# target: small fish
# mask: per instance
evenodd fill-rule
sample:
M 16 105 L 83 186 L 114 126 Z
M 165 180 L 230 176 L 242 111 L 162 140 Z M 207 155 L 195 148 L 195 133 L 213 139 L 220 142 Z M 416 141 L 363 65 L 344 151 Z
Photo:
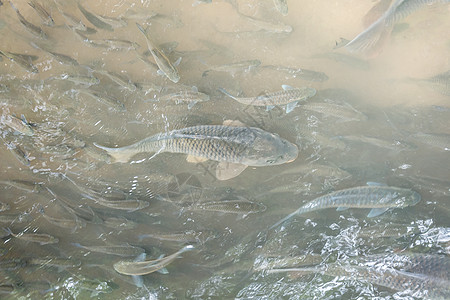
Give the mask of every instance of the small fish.
M 416 133 L 411 136 L 413 139 L 421 143 L 426 144 L 432 147 L 437 148 L 441 150 L 450 151 L 450 135 L 446 134 L 441 134 L 421 133 Z
M 31 125 L 26 120 L 24 116 L 22 114 L 22 118 L 19 118 L 14 115 L 8 115 L 6 116 L 2 115 L 1 119 L 0 117 L 0 122 L 4 124 L 18 132 L 27 136 L 32 136 L 34 135 L 34 131 Z
M 178 251 L 166 257 L 161 258 L 154 260 L 145 261 L 137 262 L 133 262 L 121 261 L 113 265 L 114 268 L 118 273 L 126 275 L 137 276 L 149 274 L 155 272 L 164 268 L 176 259 L 180 255 L 185 252 L 194 249 L 194 245 L 187 245 Z
M 73 268 L 79 267 L 81 265 L 81 261 L 73 258 L 48 257 L 38 257 L 34 258 L 26 259 L 27 265 L 37 265 L 43 267 L 56 267 L 60 269 Z
M 209 95 L 202 93 L 198 91 L 197 87 L 193 86 L 191 90 L 187 90 L 181 91 L 174 93 L 167 94 L 160 97 L 160 101 L 172 101 L 178 104 L 179 103 L 184 102 L 188 102 L 188 109 L 191 109 L 196 103 L 201 102 L 209 101 L 210 99 Z
M 92 252 L 96 252 L 100 253 L 120 256 L 124 257 L 133 256 L 137 256 L 143 253 L 145 253 L 145 250 L 139 247 L 137 247 L 129 245 L 124 245 L 102 246 L 84 246 L 78 243 L 72 243 L 72 245 L 76 246 L 76 247 L 85 249 Z
M 84 8 L 82 7 L 80 3 L 77 4 L 79 9 L 89 22 L 96 27 L 100 29 L 102 29 L 110 31 L 114 31 L 113 27 L 110 24 L 106 23 L 93 14 L 88 11 Z
M 147 201 L 137 199 L 117 200 L 107 200 L 103 198 L 99 197 L 97 197 L 93 200 L 99 205 L 114 209 L 129 211 L 129 212 L 138 210 L 143 209 L 149 206 L 150 203 Z
M 276 24 L 263 20 L 254 18 L 238 12 L 239 15 L 247 20 L 261 31 L 263 31 L 271 33 L 291 33 L 293 29 L 290 25 L 285 24 L 281 23 Z
M 128 24 L 127 20 L 123 18 L 117 18 L 105 16 L 97 15 L 96 17 L 103 22 L 110 25 L 111 27 L 115 29 L 118 28 L 122 28 L 127 26 Z
M 76 231 L 78 229 L 82 228 L 86 226 L 86 222 L 80 219 L 75 215 L 72 215 L 75 217 L 70 219 L 68 218 L 58 218 L 52 217 L 46 214 L 43 208 L 41 206 L 40 211 L 41 215 L 50 223 L 54 225 L 62 228 L 71 229 L 72 233 Z
M 131 145 L 119 148 L 110 148 L 93 144 L 109 153 L 116 162 L 127 162 L 136 154 L 146 152 L 160 152 L 183 153 L 190 155 L 189 161 L 213 160 L 220 162 L 215 175 L 219 178 L 225 178 L 229 175 L 234 177 L 238 175 L 248 166 L 263 166 L 283 164 L 295 160 L 298 154 L 298 148 L 293 144 L 283 139 L 278 136 L 254 127 L 238 126 L 232 123 L 232 126 L 220 125 L 201 125 L 162 133 L 149 137 Z
M 0 55 L 3 55 L 23 68 L 27 71 L 31 73 L 37 73 L 39 72 L 37 68 L 32 62 L 37 59 L 37 57 L 28 55 L 9 52 L 0 50 Z
M 37 13 L 45 25 L 50 27 L 54 25 L 54 21 L 52 17 L 44 7 L 35 0 L 31 0 L 28 3 Z
M 311 201 L 270 227 L 272 229 L 283 223 L 287 220 L 296 215 L 318 210 L 335 207 L 340 211 L 350 208 L 372 208 L 367 217 L 374 217 L 379 215 L 391 208 L 401 208 L 417 204 L 421 200 L 421 196 L 416 192 L 408 189 L 378 185 L 375 186 L 362 186 L 336 191 L 317 198 Z
M 219 88 L 220 91 L 226 95 L 239 102 L 246 105 L 261 106 L 265 106 L 267 110 L 271 110 L 274 106 L 286 105 L 286 113 L 290 112 L 297 106 L 298 102 L 308 100 L 306 99 L 313 97 L 316 93 L 316 89 L 308 87 L 296 88 L 286 85 L 282 85 L 283 90 L 281 91 L 270 93 L 266 93 L 256 97 L 243 98 L 241 97 L 236 97 L 232 95 L 222 88 Z
M 240 214 L 247 215 L 251 213 L 257 213 L 266 211 L 266 206 L 260 203 L 250 201 L 240 200 L 224 200 L 221 201 L 206 202 L 195 204 L 188 208 L 189 210 L 202 211 L 212 211 L 226 213 Z
M 368 119 L 366 115 L 360 112 L 347 103 L 341 104 L 335 103 L 331 101 L 327 101 L 325 102 L 309 102 L 302 105 L 302 109 L 304 109 L 320 113 L 326 116 L 329 116 L 337 118 L 342 122 L 357 121 L 364 121 Z
M 15 11 L 22 25 L 31 33 L 37 37 L 41 38 L 42 39 L 47 39 L 48 37 L 46 33 L 39 27 L 27 21 L 22 15 L 19 11 L 13 4 L 10 0 L 9 2 L 11 6 Z
M 54 58 L 60 63 L 62 64 L 74 66 L 78 66 L 79 64 L 76 60 L 71 57 L 67 55 L 54 52 L 47 50 L 40 46 L 32 42 L 30 42 L 31 45 L 36 48 L 44 51 L 51 55 Z
M 287 16 L 288 14 L 288 7 L 287 0 L 273 0 L 274 4 L 276 8 L 283 16 Z
M 247 61 L 242 61 L 223 65 L 211 66 L 210 65 L 210 69 L 203 72 L 202 77 L 205 77 L 210 71 L 225 72 L 229 73 L 234 77 L 236 73 L 245 72 L 257 67 L 261 64 L 261 60 L 245 60 Z
M 0 270 L 10 270 L 8 271 L 16 270 L 20 268 L 22 268 L 26 266 L 26 261 L 22 259 L 3 259 L 1 260 L 0 261 Z
M 28 233 L 22 232 L 18 234 L 14 234 L 8 227 L 7 230 L 13 237 L 29 242 L 33 242 L 38 243 L 41 245 L 51 244 L 55 244 L 59 242 L 59 239 L 48 234 Z
M 197 232 L 192 230 L 188 230 L 188 231 L 181 232 L 167 233 L 158 232 L 146 234 L 143 234 L 138 236 L 140 242 L 144 239 L 149 238 L 165 241 L 170 241 L 182 243 L 195 243 L 199 242 L 204 239 L 204 235 L 208 235 L 207 233 L 203 232 Z
M 78 30 L 84 32 L 86 32 L 88 29 L 84 23 L 79 19 L 68 13 L 63 11 L 60 7 L 59 4 L 57 7 L 59 11 L 64 18 L 68 24 L 67 26 L 73 30 Z M 59 2 L 54 2 L 57 3 Z
M 137 227 L 138 223 L 135 222 L 127 219 L 123 217 L 110 217 L 103 220 L 103 225 L 108 227 L 110 228 L 126 230 L 129 229 L 133 229 Z
M 100 83 L 100 80 L 94 76 L 73 75 L 68 74 L 67 73 L 60 76 L 61 81 L 62 80 L 67 80 L 76 84 L 89 86 L 96 85 Z
M 438 92 L 444 95 L 449 96 L 450 96 L 450 71 L 448 71 L 428 78 L 422 79 L 411 78 L 410 80 L 417 83 L 425 85 Z
M 1 215 L 0 213 L 0 223 L 8 224 L 21 223 L 29 223 L 32 219 L 32 218 L 29 214 L 25 213 L 20 213 L 6 214 L 2 213 Z M 8 234 L 9 236 L 9 231 Z
M 97 101 L 103 104 L 108 106 L 112 109 L 116 111 L 122 112 L 126 111 L 125 105 L 119 100 L 111 96 L 105 94 L 101 94 L 97 92 L 87 89 L 79 89 L 78 91 L 79 93 L 87 95 L 93 98 Z
M 95 70 L 95 72 L 106 76 L 113 81 L 123 88 L 129 90 L 130 92 L 134 92 L 136 89 L 137 88 L 136 85 L 129 80 L 127 80 L 123 78 L 119 75 L 109 71 L 103 70 Z
M 141 46 L 135 42 L 127 41 L 129 40 L 117 39 L 88 39 L 86 36 L 84 41 L 88 43 L 90 46 L 106 48 L 111 51 L 116 51 L 135 50 L 137 49 Z
M 148 30 L 146 30 L 140 25 L 137 22 L 136 24 L 138 28 L 144 35 L 146 39 L 148 48 L 160 70 L 163 74 L 173 82 L 176 83 L 180 80 L 180 76 L 175 66 L 169 60 L 160 49 L 155 46 L 149 37 Z
M 17 189 L 31 193 L 38 193 L 42 185 L 34 182 L 21 180 L 9 180 L 3 181 L 3 179 L 0 183 L 2 185 L 7 185 L 13 187 Z

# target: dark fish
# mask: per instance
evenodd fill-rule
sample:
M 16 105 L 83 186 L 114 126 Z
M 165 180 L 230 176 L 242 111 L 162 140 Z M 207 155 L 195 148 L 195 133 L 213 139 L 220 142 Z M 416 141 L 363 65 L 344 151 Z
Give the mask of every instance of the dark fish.
M 52 17 L 48 11 L 40 4 L 35 0 L 31 0 L 28 3 L 37 13 L 40 17 L 45 25 L 49 26 L 53 26 L 54 25 L 54 21 Z
M 38 37 L 42 39 L 47 39 L 48 37 L 44 31 L 39 27 L 27 21 L 22 15 L 19 11 L 13 4 L 10 0 L 10 4 L 11 6 L 15 11 L 21 23 L 29 32 Z
M 84 8 L 82 7 L 80 3 L 78 3 L 78 7 L 79 9 L 89 22 L 99 29 L 102 29 L 110 31 L 114 31 L 113 27 L 110 24 L 106 23 L 98 18 L 98 17 L 88 11 Z

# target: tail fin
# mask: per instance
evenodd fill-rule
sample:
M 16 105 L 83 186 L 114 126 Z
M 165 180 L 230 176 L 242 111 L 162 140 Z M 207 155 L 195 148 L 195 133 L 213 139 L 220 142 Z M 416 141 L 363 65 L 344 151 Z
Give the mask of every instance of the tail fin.
M 232 95 L 227 91 L 223 88 L 218 88 L 219 91 L 235 100 L 236 100 L 236 97 Z
M 102 146 L 95 143 L 94 144 L 95 146 L 105 151 L 113 158 L 115 163 L 116 162 L 125 163 L 129 161 L 131 157 L 135 154 L 134 151 L 127 150 L 122 148 L 111 148 Z
M 295 215 L 298 214 L 299 210 L 297 210 L 295 211 L 279 221 L 270 227 L 269 230 L 271 230 L 275 228 L 289 219 Z

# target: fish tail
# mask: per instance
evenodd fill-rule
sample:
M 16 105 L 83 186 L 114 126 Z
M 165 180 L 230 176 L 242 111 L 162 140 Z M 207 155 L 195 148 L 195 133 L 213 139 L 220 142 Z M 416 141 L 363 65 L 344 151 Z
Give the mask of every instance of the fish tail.
M 275 228 L 283 223 L 295 215 L 299 213 L 300 210 L 297 210 L 295 211 L 279 221 L 270 227 L 269 230 L 271 230 Z
M 140 24 L 136 22 L 136 25 L 141 32 L 146 36 L 147 36 L 147 32 Z
M 223 88 L 218 88 L 219 91 L 233 99 L 236 100 L 236 97 L 231 94 Z
M 95 143 L 94 144 L 95 146 L 107 152 L 107 154 L 113 158 L 115 160 L 112 162 L 117 162 L 124 163 L 128 162 L 130 159 L 135 153 L 134 151 L 128 150 L 121 148 L 111 148 L 99 145 Z
M 11 6 L 16 12 L 17 13 L 19 13 L 18 9 L 17 9 L 11 1 L 9 1 L 9 2 Z
M 5 230 L 7 234 L 13 236 L 14 236 L 13 232 L 12 231 L 9 227 L 3 228 L 4 232 Z

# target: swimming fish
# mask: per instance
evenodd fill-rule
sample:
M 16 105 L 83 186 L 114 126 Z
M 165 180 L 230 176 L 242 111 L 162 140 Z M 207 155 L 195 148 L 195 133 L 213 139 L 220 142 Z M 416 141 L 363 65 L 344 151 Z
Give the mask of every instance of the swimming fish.
M 54 244 L 59 242 L 59 239 L 48 234 L 28 233 L 23 232 L 16 234 L 14 234 L 8 227 L 7 229 L 8 233 L 14 237 L 25 241 L 38 243 L 42 245 L 49 244 Z
M 104 29 L 110 31 L 114 31 L 113 27 L 110 24 L 106 23 L 93 14 L 88 11 L 84 8 L 82 7 L 80 3 L 78 3 L 78 7 L 79 9 L 89 22 L 99 29 Z
M 114 264 L 113 266 L 116 271 L 121 274 L 135 276 L 144 275 L 149 274 L 162 269 L 172 262 L 181 254 L 187 251 L 194 249 L 194 245 L 188 245 L 174 253 L 166 257 L 160 258 L 155 260 L 132 262 L 120 261 Z
M 226 95 L 239 102 L 246 105 L 261 106 L 265 106 L 267 110 L 272 110 L 275 106 L 286 105 L 286 113 L 290 112 L 295 108 L 299 101 L 304 101 L 312 97 L 316 94 L 316 89 L 308 87 L 296 88 L 286 85 L 282 85 L 283 90 L 276 92 L 263 94 L 259 96 L 255 97 L 250 97 L 246 98 L 240 97 L 236 97 L 232 95 L 223 88 L 219 88 L 220 91 Z
M 164 95 L 159 98 L 160 101 L 172 101 L 176 103 L 187 102 L 188 102 L 188 109 L 191 109 L 196 103 L 201 102 L 209 101 L 210 100 L 210 96 L 206 94 L 202 93 L 198 91 L 197 87 L 193 86 L 191 90 L 186 90 L 168 94 Z
M 31 0 L 28 3 L 37 13 L 43 22 L 46 26 L 52 26 L 54 25 L 54 21 L 52 17 L 48 11 L 40 4 L 35 0 Z
M 27 136 L 32 136 L 34 135 L 34 131 L 31 125 L 26 120 L 24 116 L 22 114 L 22 118 L 19 118 L 14 115 L 5 115 L 7 116 L 2 115 L 0 119 L 0 122 L 4 124 L 18 132 Z
M 100 253 L 120 256 L 125 257 L 132 256 L 136 256 L 141 254 L 145 252 L 146 251 L 142 248 L 129 245 L 121 245 L 99 246 L 85 246 L 78 243 L 72 243 L 74 246 L 85 249 L 92 252 L 96 252 Z
M 119 148 L 110 148 L 94 144 L 104 150 L 118 162 L 127 162 L 136 154 L 144 152 L 156 152 L 157 154 L 162 152 L 183 153 L 190 155 L 188 161 L 194 161 L 211 160 L 220 162 L 216 174 L 217 178 L 224 180 L 237 176 L 248 166 L 265 166 L 282 164 L 295 160 L 298 155 L 298 147 L 276 135 L 254 127 L 237 126 L 233 124 L 233 126 L 219 125 L 202 125 L 160 133 L 142 140 L 134 144 Z
M 169 60 L 159 48 L 155 46 L 151 40 L 147 31 L 140 25 L 137 22 L 136 24 L 139 30 L 143 33 L 146 38 L 148 48 L 152 55 L 161 72 L 168 78 L 173 82 L 176 83 L 180 80 L 180 76 L 175 66 Z
M 225 200 L 219 201 L 206 202 L 194 204 L 186 209 L 199 211 L 212 211 L 226 213 L 230 213 L 247 215 L 251 213 L 255 213 L 262 212 L 266 210 L 266 206 L 260 203 L 250 201 L 242 200 Z
M 37 37 L 41 38 L 42 39 L 47 39 L 48 37 L 44 31 L 39 27 L 27 21 L 19 11 L 13 4 L 10 0 L 9 2 L 10 4 L 12 8 L 13 8 L 17 15 L 19 20 L 24 27 L 31 33 Z
M 379 215 L 391 208 L 398 208 L 410 206 L 417 204 L 421 199 L 420 194 L 409 189 L 379 185 L 371 185 L 367 186 L 362 186 L 351 188 L 341 190 L 324 195 L 313 200 L 298 209 L 269 228 L 273 229 L 295 215 L 301 214 L 322 209 L 335 207 L 340 211 L 350 208 L 372 208 L 367 217 L 374 217 Z

